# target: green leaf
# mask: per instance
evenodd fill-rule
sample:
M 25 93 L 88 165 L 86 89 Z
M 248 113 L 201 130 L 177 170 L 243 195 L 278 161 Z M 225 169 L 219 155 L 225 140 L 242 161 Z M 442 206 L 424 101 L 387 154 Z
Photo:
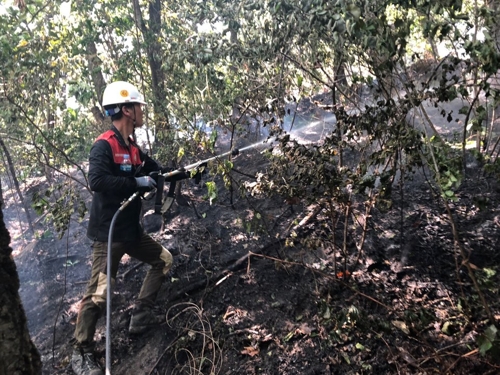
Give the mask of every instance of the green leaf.
M 363 351 L 365 350 L 365 347 L 360 343 L 356 343 L 355 348 L 356 346 L 356 349 Z
M 484 268 L 483 271 L 486 275 L 486 278 L 490 278 L 496 275 L 496 270 L 489 268 Z
M 443 324 L 441 331 L 447 335 L 450 335 L 451 333 L 449 327 L 450 329 L 451 322 L 447 321 Z
M 341 354 L 345 361 L 350 365 L 351 363 L 350 359 L 346 353 L 342 352 L 341 353 Z
M 297 86 L 300 87 L 302 86 L 303 80 L 303 76 L 301 75 L 297 75 Z
M 205 183 L 207 187 L 207 198 L 209 199 L 209 203 L 212 204 L 216 199 L 218 194 L 217 191 L 217 187 L 214 181 L 209 181 Z
M 483 334 L 478 337 L 477 341 L 479 353 L 482 355 L 485 355 L 487 351 L 491 349 L 493 346 L 493 342 L 495 339 L 496 335 L 498 331 L 496 327 L 494 325 L 490 325 L 485 331 Z
M 491 324 L 485 331 L 484 334 L 492 341 L 494 341 L 498 330 L 495 325 Z
M 357 6 L 353 4 L 350 4 L 347 8 L 347 9 L 355 19 L 359 19 L 359 18 L 361 15 L 361 9 Z
M 185 152 L 184 148 L 180 147 L 182 148 L 179 148 L 177 155 L 178 158 L 180 159 L 184 156 Z

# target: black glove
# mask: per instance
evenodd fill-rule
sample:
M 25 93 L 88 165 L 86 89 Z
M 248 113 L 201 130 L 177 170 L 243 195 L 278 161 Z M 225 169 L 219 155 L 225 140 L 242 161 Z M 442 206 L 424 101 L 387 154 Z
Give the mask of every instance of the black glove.
M 207 162 L 199 164 L 196 169 L 196 172 L 193 176 L 192 172 L 190 175 L 192 179 L 193 178 L 195 183 L 198 184 L 199 184 L 202 178 L 202 175 L 207 173 Z
M 149 175 L 157 184 L 158 182 L 158 178 L 161 172 L 162 173 L 161 171 L 160 171 L 156 171 L 149 173 Z
M 205 174 L 207 170 L 207 162 L 201 164 L 196 167 L 196 173 L 192 172 L 195 170 L 188 171 L 184 171 L 186 170 L 182 167 L 176 169 L 169 167 L 164 167 L 161 169 L 162 175 L 171 172 L 175 171 L 179 172 L 171 176 L 166 176 L 165 181 L 178 181 L 190 178 L 193 178 L 197 184 L 201 181 L 202 174 Z
M 138 190 L 144 192 L 148 192 L 152 190 L 156 187 L 156 182 L 152 177 L 148 176 L 144 176 L 140 177 L 135 178 L 137 185 Z

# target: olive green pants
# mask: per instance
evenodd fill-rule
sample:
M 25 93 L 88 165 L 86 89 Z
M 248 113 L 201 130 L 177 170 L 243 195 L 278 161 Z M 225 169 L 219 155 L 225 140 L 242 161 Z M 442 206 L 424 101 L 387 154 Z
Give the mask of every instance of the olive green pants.
M 144 280 L 137 302 L 139 306 L 153 306 L 165 276 L 171 268 L 173 260 L 171 253 L 147 234 L 143 234 L 139 240 L 130 242 L 114 242 L 111 246 L 111 282 L 114 286 L 116 276 L 121 258 L 126 254 L 151 266 Z M 92 351 L 94 346 L 94 336 L 98 319 L 105 310 L 107 290 L 107 251 L 108 243 L 95 241 L 93 245 L 93 257 L 91 278 L 84 296 L 81 302 L 72 344 L 86 351 Z

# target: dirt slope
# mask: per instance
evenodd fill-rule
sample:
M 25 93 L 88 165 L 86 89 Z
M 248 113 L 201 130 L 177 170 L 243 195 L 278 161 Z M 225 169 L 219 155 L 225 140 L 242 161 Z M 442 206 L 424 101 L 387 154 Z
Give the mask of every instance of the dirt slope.
M 500 366 L 491 355 L 484 357 L 475 352 L 477 338 L 487 326 L 484 312 L 464 268 L 456 265 L 454 248 L 449 225 L 437 200 L 423 183 L 414 183 L 405 191 L 404 200 L 396 193 L 392 209 L 384 213 L 376 211 L 361 264 L 349 280 L 339 279 L 334 271 L 334 254 L 327 248 L 312 251 L 284 246 L 283 234 L 314 209 L 301 204 L 289 206 L 279 197 L 266 200 L 233 194 L 223 189 L 220 181 L 220 199 L 211 206 L 203 197 L 206 189 L 190 183 L 182 189 L 190 206 L 176 204 L 167 216 L 164 230 L 151 233 L 175 254 L 175 264 L 161 291 L 158 303 L 166 312 L 166 324 L 138 337 L 130 337 L 127 332 L 130 311 L 147 268 L 126 257 L 120 269 L 112 307 L 112 374 L 475 374 L 498 373 Z M 22 285 L 21 294 L 27 313 L 31 333 L 44 361 L 44 374 L 70 374 L 68 340 L 72 337 L 78 304 L 90 272 L 91 250 L 84 223 L 72 223 L 69 235 L 58 241 L 47 229 L 44 236 L 24 246 L 14 241 L 19 253 L 16 258 Z M 500 263 L 500 190 L 493 180 L 471 176 L 464 184 L 453 212 L 490 306 L 497 320 L 500 316 L 498 267 Z M 252 174 L 266 164 L 261 154 L 249 151 L 235 159 L 235 168 Z M 299 238 L 319 229 L 325 219 L 320 212 L 297 231 Z M 101 318 L 97 333 L 99 359 L 104 365 L 105 321 Z M 472 202 L 479 188 L 488 200 L 487 210 L 482 211 Z M 146 214 L 146 227 L 161 227 L 161 217 Z M 258 210 L 264 219 L 260 224 L 251 217 Z M 14 207 L 12 203 L 6 207 L 11 219 L 15 219 Z M 236 172 L 235 177 L 246 179 Z
M 146 201 L 144 222 L 150 233 L 173 252 L 175 263 L 160 293 L 158 304 L 166 313 L 166 324 L 137 337 L 130 337 L 127 332 L 132 307 L 147 269 L 132 259 L 124 258 L 120 267 L 112 307 L 112 374 L 277 374 L 500 374 L 500 354 L 490 350 L 485 357 L 477 352 L 477 341 L 489 326 L 479 298 L 456 252 L 445 211 L 425 181 L 425 176 L 419 172 L 413 180 L 407 180 L 403 190 L 394 189 L 391 209 L 375 210 L 358 268 L 344 281 L 342 254 L 328 246 L 306 251 L 297 240 L 321 231 L 326 221 L 322 211 L 298 201 L 291 207 L 280 197 L 264 199 L 226 190 L 220 178 L 214 179 L 219 189 L 219 199 L 211 206 L 205 198 L 206 188 L 190 182 L 183 187 L 184 199 L 175 204 L 164 219 L 149 212 L 153 201 Z M 85 237 L 86 223 L 71 222 L 68 236 L 57 239 L 52 228 L 41 219 L 36 224 L 38 237 L 30 241 L 21 236 L 20 215 L 12 193 L 7 192 L 4 214 L 11 233 L 22 287 L 20 292 L 28 317 L 30 332 L 42 355 L 45 375 L 71 374 L 68 341 L 72 337 L 79 302 L 90 274 L 91 242 Z M 476 269 L 475 273 L 497 322 L 500 318 L 500 187 L 496 178 L 483 176 L 471 165 L 452 210 L 462 242 Z M 234 159 L 234 178 L 242 182 L 266 167 L 266 161 L 257 148 L 248 150 Z M 317 139 L 327 133 L 332 121 L 319 119 L 312 128 L 300 129 L 298 135 Z M 99 361 L 104 365 L 105 321 L 101 318 L 97 331 Z M 433 118 L 435 127 L 452 137 L 454 129 L 437 113 Z M 284 238 L 294 226 L 298 237 L 294 247 L 286 247 Z M 34 181 L 26 189 L 28 195 L 43 187 L 43 181 Z M 350 254 L 355 258 L 357 254 L 351 243 Z M 82 191 L 90 204 L 90 196 Z

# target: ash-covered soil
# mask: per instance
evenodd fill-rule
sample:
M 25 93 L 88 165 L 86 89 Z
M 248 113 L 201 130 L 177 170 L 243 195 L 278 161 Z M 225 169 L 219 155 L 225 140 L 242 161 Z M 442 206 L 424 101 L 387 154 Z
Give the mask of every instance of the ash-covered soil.
M 444 209 L 423 178 L 408 182 L 402 191 L 394 190 L 391 209 L 374 210 L 365 245 L 360 254 L 350 248 L 350 273 L 344 272 L 342 252 L 327 245 L 311 250 L 300 246 L 300 239 L 320 231 L 329 220 L 320 208 L 300 202 L 289 206 L 281 196 L 266 199 L 228 191 L 218 176 L 219 198 L 209 205 L 206 188 L 189 182 L 183 186 L 183 197 L 164 218 L 150 213 L 153 201 L 146 201 L 144 223 L 154 237 L 173 252 L 175 263 L 160 293 L 158 304 L 165 312 L 165 324 L 138 337 L 130 337 L 127 331 L 131 310 L 147 268 L 133 259 L 123 258 L 112 302 L 112 374 L 465 374 L 494 374 L 500 372 L 499 354 L 489 350 L 484 356 L 478 353 L 478 339 L 489 325 L 484 308 L 458 253 Z M 35 224 L 39 238 L 28 241 L 16 237 L 12 242 L 21 282 L 21 295 L 27 315 L 31 335 L 43 358 L 43 374 L 71 374 L 69 341 L 72 336 L 79 302 L 90 274 L 91 244 L 85 235 L 86 221 L 70 223 L 69 234 L 58 240 L 50 225 L 40 220 Z M 499 283 L 500 247 L 500 187 L 494 178 L 482 176 L 469 169 L 469 175 L 457 195 L 459 200 L 451 206 L 461 241 L 470 257 L 483 294 L 497 322 L 500 317 Z M 265 167 L 267 161 L 256 149 L 235 157 L 233 177 L 241 182 Z M 4 214 L 13 233 L 19 217 L 12 195 L 8 195 Z M 97 328 L 97 355 L 103 366 L 105 359 L 105 320 L 103 316 Z M 296 234 L 293 247 L 286 246 L 286 237 L 293 227 Z M 359 256 L 358 266 L 353 270 L 351 260 Z

